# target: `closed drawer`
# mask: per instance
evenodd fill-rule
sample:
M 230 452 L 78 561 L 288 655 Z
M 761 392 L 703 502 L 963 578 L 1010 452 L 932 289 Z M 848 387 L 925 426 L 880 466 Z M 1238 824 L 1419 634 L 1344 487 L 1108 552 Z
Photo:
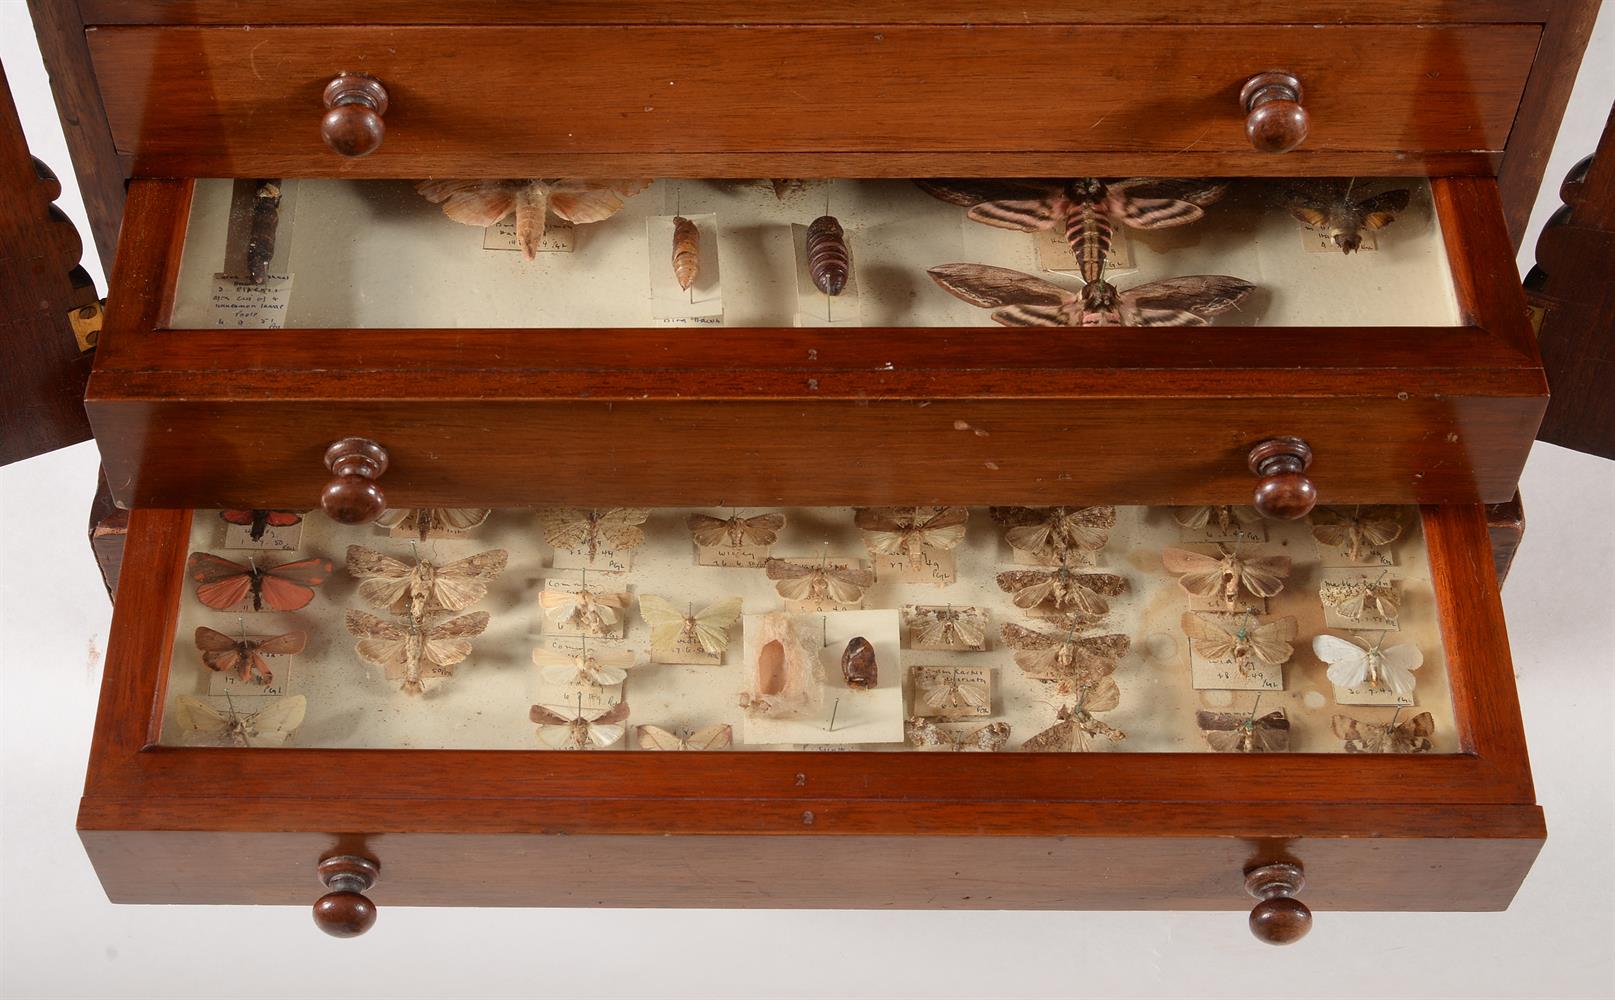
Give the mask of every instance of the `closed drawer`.
M 88 37 L 115 144 L 139 176 L 621 176 L 913 175 L 1067 173 L 1296 173 L 1490 173 L 1507 140 L 1540 34 L 1538 25 L 785 25 L 402 27 L 98 28 Z M 322 91 L 343 72 L 369 74 L 389 94 L 385 142 L 362 161 L 336 156 L 320 142 Z M 1279 69 L 1300 79 L 1311 124 L 1304 144 L 1286 157 L 1256 153 L 1245 134 L 1240 92 L 1248 78 Z
M 587 550 L 553 533 L 559 520 L 522 509 L 464 518 L 460 533 L 340 526 L 308 513 L 287 550 L 248 548 L 250 525 L 231 526 L 211 511 L 134 511 L 80 823 L 81 838 L 115 902 L 309 903 L 321 892 L 314 866 L 329 855 L 360 855 L 381 866 L 372 898 L 385 905 L 662 905 L 1244 909 L 1246 870 L 1278 862 L 1305 869 L 1303 901 L 1322 909 L 1495 909 L 1507 906 L 1544 838 L 1534 799 L 1481 508 L 1454 506 L 1376 512 L 1399 529 L 1353 555 L 1300 524 L 1231 520 L 1243 556 L 1287 559 L 1281 590 L 1236 598 L 1257 623 L 1294 619 L 1293 652 L 1276 669 L 1252 662 L 1257 687 L 1199 664 L 1184 616 L 1214 620 L 1162 565 L 1168 547 L 1208 551 L 1221 529 L 1181 511 L 1120 508 L 1084 559 L 1126 581 L 1080 633 L 1125 635 L 1129 648 L 1042 679 L 1012 631 L 1061 629 L 1044 609 L 1015 605 L 994 574 L 1035 569 L 1007 540 L 1005 515 L 972 510 L 950 555 L 952 583 L 901 576 L 846 510 L 787 509 L 767 552 L 783 558 L 820 555 L 877 573 L 854 610 L 787 603 L 764 568 L 719 567 L 692 547 L 686 509 L 642 511 L 643 542 L 607 555 L 621 572 L 586 574 Z M 409 563 L 501 547 L 508 558 L 460 612 L 490 616 L 458 663 L 412 676 L 355 647 L 352 613 L 397 622 L 342 564 L 355 543 Z M 665 647 L 644 620 L 653 593 L 696 609 L 731 592 L 745 602 L 713 664 L 639 663 L 598 688 L 553 675 L 532 649 L 653 655 Z M 328 557 L 337 565 L 306 606 L 259 613 L 203 604 L 186 563 L 192 551 L 260 566 Z M 733 695 L 755 689 L 765 614 L 784 611 L 827 647 L 813 705 L 740 706 Z M 931 724 L 960 733 L 1002 724 L 1001 753 L 918 753 L 914 717 L 932 712 L 918 667 L 985 671 L 985 714 L 929 716 Z M 1387 692 L 1334 687 L 1311 643 L 1320 634 L 1420 649 L 1422 660 L 1405 709 Z M 604 581 L 630 594 L 619 635 L 582 640 L 539 597 L 567 581 Z M 265 685 L 206 669 L 198 625 L 235 636 L 298 632 L 305 640 L 293 656 L 268 656 Z M 568 711 L 574 694 L 588 705 L 632 704 L 616 733 L 582 737 L 601 752 L 555 752 L 567 735 L 531 720 L 531 703 Z M 1342 628 L 1324 584 L 1343 572 L 1395 584 L 1396 619 Z M 907 605 L 987 610 L 985 650 L 925 649 Z M 1219 723 L 1197 711 L 1284 722 L 1286 740 L 1261 752 L 1211 752 Z M 728 724 L 733 746 L 708 753 L 626 752 L 653 725 L 671 732 Z M 1335 715 L 1368 727 L 1424 722 L 1425 743 L 1351 754 Z M 873 688 L 849 689 L 836 665 L 844 627 L 868 633 L 878 660 Z M 1074 744 L 1024 745 L 1086 704 L 1092 734 Z M 1086 701 L 1102 679 L 1115 684 L 1115 705 Z

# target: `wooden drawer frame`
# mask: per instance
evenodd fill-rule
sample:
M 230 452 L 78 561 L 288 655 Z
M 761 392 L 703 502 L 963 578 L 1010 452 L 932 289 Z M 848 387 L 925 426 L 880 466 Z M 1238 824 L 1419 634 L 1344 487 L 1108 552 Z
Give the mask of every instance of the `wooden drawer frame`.
M 1463 752 L 1455 755 L 987 754 L 730 753 L 694 754 L 168 748 L 155 745 L 189 538 L 189 511 L 134 511 L 78 828 L 109 897 L 118 902 L 305 903 L 319 893 L 313 867 L 323 856 L 357 852 L 379 860 L 383 877 L 372 894 L 381 905 L 659 905 L 1242 909 L 1242 871 L 1250 864 L 1290 859 L 1308 870 L 1307 902 L 1321 909 L 1501 909 L 1510 901 L 1546 836 L 1534 796 L 1482 507 L 1426 507 L 1423 518 Z

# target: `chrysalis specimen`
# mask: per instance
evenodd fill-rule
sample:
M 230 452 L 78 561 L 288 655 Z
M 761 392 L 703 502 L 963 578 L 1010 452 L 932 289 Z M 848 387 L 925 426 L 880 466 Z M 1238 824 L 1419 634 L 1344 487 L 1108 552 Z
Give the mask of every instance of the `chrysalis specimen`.
M 247 280 L 253 284 L 263 284 L 267 280 L 269 265 L 275 251 L 275 241 L 281 201 L 281 189 L 279 180 L 263 180 L 255 192 L 246 251 L 247 269 Z
M 694 283 L 700 271 L 700 231 L 688 218 L 679 216 L 674 219 L 672 267 L 676 279 L 681 289 L 688 290 Z
M 843 230 L 836 217 L 825 215 L 814 220 L 809 226 L 806 237 L 806 250 L 810 274 L 816 287 L 827 295 L 836 296 L 844 290 L 850 274 L 850 255 Z
M 855 636 L 847 644 L 841 659 L 841 665 L 844 681 L 849 688 L 864 690 L 872 689 L 878 686 L 878 666 L 874 646 L 863 636 Z

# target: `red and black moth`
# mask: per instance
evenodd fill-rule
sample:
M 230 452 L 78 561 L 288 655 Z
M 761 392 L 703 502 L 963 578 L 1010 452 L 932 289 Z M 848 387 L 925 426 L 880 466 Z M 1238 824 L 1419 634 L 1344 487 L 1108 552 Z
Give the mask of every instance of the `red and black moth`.
M 220 518 L 230 524 L 245 526 L 250 526 L 249 537 L 254 542 L 261 541 L 269 527 L 288 527 L 300 523 L 302 519 L 301 511 L 252 509 L 253 510 L 220 510 Z

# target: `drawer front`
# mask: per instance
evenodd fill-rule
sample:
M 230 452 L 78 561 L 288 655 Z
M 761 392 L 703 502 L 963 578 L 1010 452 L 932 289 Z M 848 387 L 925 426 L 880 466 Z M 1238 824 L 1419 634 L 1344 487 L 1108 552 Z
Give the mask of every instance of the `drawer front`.
M 593 175 L 744 176 L 926 175 L 1043 172 L 1141 173 L 1387 172 L 1421 164 L 1436 172 L 1488 172 L 1508 137 L 1541 30 L 1537 25 L 1193 26 L 1154 25 L 723 26 L 99 28 L 88 37 L 116 146 L 142 176 L 528 176 L 535 172 Z M 385 137 L 378 151 L 360 160 L 337 156 L 320 141 L 324 88 L 339 73 L 369 73 L 386 88 Z M 1278 69 L 1299 78 L 1311 127 L 1300 150 L 1283 156 L 1256 153 L 1247 138 L 1240 89 L 1253 74 Z

